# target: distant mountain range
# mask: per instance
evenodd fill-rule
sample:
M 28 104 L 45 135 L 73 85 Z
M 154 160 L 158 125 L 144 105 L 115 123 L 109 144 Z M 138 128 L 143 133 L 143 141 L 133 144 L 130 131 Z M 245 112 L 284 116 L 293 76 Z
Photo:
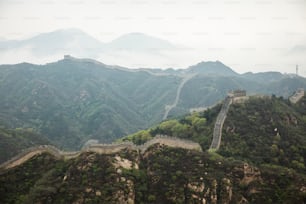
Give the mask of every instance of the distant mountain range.
M 305 50 L 303 44 L 296 45 L 281 55 L 277 59 L 271 58 L 267 61 L 249 60 L 244 57 L 239 60 L 238 56 L 244 56 L 243 49 L 239 53 L 235 52 L 235 57 L 228 56 L 222 52 L 210 52 L 214 45 L 197 43 L 195 44 L 179 41 L 175 38 L 166 37 L 166 39 L 138 32 L 127 33 L 102 41 L 103 37 L 103 33 L 96 33 L 94 37 L 79 29 L 74 28 L 63 29 L 37 34 L 25 39 L 14 39 L 10 40 L 0 39 L 0 54 L 1 64 L 14 64 L 24 62 L 28 62 L 36 64 L 43 64 L 56 61 L 64 55 L 70 55 L 81 58 L 89 58 L 98 60 L 108 64 L 113 64 L 133 68 L 160 68 L 164 69 L 171 68 L 184 68 L 203 59 L 214 61 L 221 58 L 223 62 L 236 64 L 236 68 L 240 73 L 247 67 L 253 70 L 274 70 L 283 72 L 287 72 L 293 68 L 295 72 L 295 67 L 289 64 L 297 64 L 301 65 L 300 74 L 305 76 L 302 57 Z M 261 66 L 253 66 L 258 63 L 265 63 Z M 257 58 L 265 59 L 257 54 Z M 265 67 L 269 63 L 271 67 Z
M 288 97 L 298 88 L 306 88 L 306 78 L 296 77 L 275 72 L 238 74 L 229 67 L 218 61 L 214 62 L 202 62 L 185 69 L 169 69 L 165 70 L 155 69 L 129 69 L 124 67 L 107 65 L 91 59 L 80 59 L 67 56 L 63 59 L 43 65 L 37 65 L 26 63 L 0 66 L 0 125 L 4 128 L 13 129 L 17 128 L 26 129 L 31 128 L 31 130 L 45 136 L 54 144 L 61 148 L 70 149 L 79 149 L 88 139 L 97 139 L 101 142 L 111 142 L 120 137 L 148 127 L 158 123 L 164 118 L 176 117 L 187 113 L 192 109 L 204 109 L 217 103 L 225 97 L 228 91 L 235 89 L 246 89 L 248 94 L 274 94 L 278 96 Z
M 143 34 L 144 33 L 130 33 L 125 35 L 124 35 L 114 40 L 109 43 L 105 44 L 105 49 L 118 50 L 122 50 L 130 52 L 156 52 L 162 50 L 169 50 L 177 48 L 178 47 L 169 42 L 165 40 L 163 40 Z
M 37 35 L 28 39 L 20 40 L 16 40 L 0 41 L 0 55 L 4 60 L 8 56 L 12 55 L 16 52 L 25 52 L 34 58 L 42 58 L 50 59 L 67 54 L 75 56 L 79 56 L 93 58 L 101 58 L 125 55 L 132 52 L 143 55 L 154 56 L 159 56 L 161 51 L 173 50 L 178 47 L 167 41 L 140 33 L 128 33 L 117 38 L 110 42 L 104 43 L 98 40 L 84 32 L 78 29 L 63 29 L 61 30 L 57 30 L 52 32 L 44 33 Z M 27 55 L 24 55 L 22 60 L 27 60 Z
M 91 53 L 99 51 L 103 45 L 101 42 L 78 29 L 69 29 L 65 30 L 58 30 L 53 32 L 40 34 L 31 38 L 23 40 L 16 40 L 4 41 L 0 42 L 0 50 L 2 51 L 6 50 L 15 49 L 27 48 L 31 50 L 35 55 L 42 56 L 49 55 L 53 55 L 59 52 L 68 53 L 72 52 L 76 54 Z

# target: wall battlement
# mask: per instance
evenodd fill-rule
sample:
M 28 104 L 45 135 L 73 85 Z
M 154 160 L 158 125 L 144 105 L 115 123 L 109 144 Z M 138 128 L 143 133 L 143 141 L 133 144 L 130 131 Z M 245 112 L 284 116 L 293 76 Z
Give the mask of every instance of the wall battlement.
M 223 125 L 227 115 L 227 113 L 231 104 L 233 103 L 233 98 L 234 100 L 235 96 L 227 96 L 222 106 L 221 110 L 218 115 L 215 124 L 213 134 L 213 138 L 212 142 L 210 146 L 210 150 L 218 150 L 220 146 L 221 142 L 222 132 Z
M 224 101 L 221 109 L 217 117 L 214 127 L 213 135 L 213 139 L 209 149 L 212 150 L 218 150 L 220 146 L 221 142 L 222 135 L 222 131 L 223 125 L 227 116 L 227 113 L 231 104 L 234 103 L 242 103 L 249 99 L 250 98 L 246 95 L 246 91 L 244 90 L 233 90 L 235 91 L 230 91 Z
M 294 104 L 298 102 L 305 94 L 304 90 L 303 88 L 299 88 L 293 95 L 289 97 L 290 102 Z
M 160 144 L 168 146 L 199 151 L 202 151 L 201 147 L 198 143 L 187 140 L 167 136 L 163 135 L 157 135 L 152 139 L 148 141 L 142 145 L 136 145 L 131 142 L 116 143 L 110 144 L 93 144 L 88 146 L 84 148 L 79 151 L 69 152 L 62 151 L 53 146 L 49 145 L 42 145 L 34 147 L 29 148 L 24 150 L 19 154 L 9 160 L 5 162 L 0 165 L 0 169 L 9 169 L 22 164 L 23 163 L 35 156 L 44 153 L 49 153 L 57 159 L 70 159 L 75 158 L 84 152 L 94 152 L 100 154 L 111 154 L 119 152 L 124 149 L 129 149 L 138 151 L 143 154 L 149 147 L 155 144 Z

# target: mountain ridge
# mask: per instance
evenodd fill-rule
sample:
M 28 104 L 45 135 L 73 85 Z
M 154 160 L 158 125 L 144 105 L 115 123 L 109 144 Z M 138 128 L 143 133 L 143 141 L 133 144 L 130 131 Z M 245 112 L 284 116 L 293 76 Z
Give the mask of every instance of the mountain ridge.
M 254 81 L 259 80 L 262 82 L 266 82 L 268 77 L 272 77 L 271 81 L 275 81 L 279 79 L 288 78 L 305 78 L 302 76 L 297 76 L 294 74 L 283 73 L 276 71 L 256 72 L 252 72 L 238 73 L 228 66 L 227 66 L 218 60 L 214 61 L 202 61 L 193 65 L 188 66 L 185 68 L 167 68 L 163 69 L 159 68 L 131 68 L 123 66 L 106 64 L 98 60 L 90 58 L 86 58 L 76 57 L 69 54 L 65 54 L 62 59 L 52 62 L 45 63 L 39 64 L 34 63 L 24 62 L 5 64 L 1 64 L 0 66 L 6 65 L 7 66 L 12 66 L 21 64 L 34 65 L 45 65 L 57 63 L 65 60 L 70 61 L 98 64 L 102 65 L 109 68 L 114 68 L 121 69 L 125 71 L 133 71 L 131 72 L 140 71 L 147 71 L 151 74 L 161 73 L 168 74 L 181 74 L 183 75 L 187 73 L 206 74 L 210 75 L 231 76 L 240 76 L 244 78 L 253 78 Z M 262 77 L 266 77 L 261 81 L 260 78 Z
M 212 106 L 225 97 L 230 90 L 241 89 L 246 89 L 249 94 L 275 94 L 279 96 L 288 97 L 298 88 L 306 88 L 306 80 L 302 78 L 291 78 L 286 75 L 267 83 L 262 83 L 251 77 L 234 73 L 225 65 L 220 62 L 214 62 L 204 63 L 210 73 L 205 73 L 205 67 L 198 66 L 192 73 L 192 69 L 167 70 L 139 69 L 135 70 L 113 65 L 109 65 L 90 59 L 82 59 L 69 56 L 56 62 L 39 65 L 24 63 L 13 65 L 0 65 L 0 120 L 0 124 L 9 129 L 22 128 L 30 128 L 43 135 L 60 148 L 71 150 L 79 149 L 87 140 L 94 139 L 104 142 L 111 142 L 123 136 L 158 123 L 163 120 L 186 114 L 192 109 L 202 109 Z M 191 79 L 184 81 L 191 74 L 195 74 Z M 221 67 L 221 72 L 215 69 L 216 65 Z M 255 77 L 262 77 L 266 74 L 260 74 Z M 212 70 L 219 73 L 211 74 Z
M 122 35 L 119 37 L 106 44 L 107 49 L 113 49 L 133 51 L 140 52 L 147 51 L 151 52 L 155 52 L 159 50 L 163 50 L 174 49 L 176 48 L 176 46 L 169 42 L 165 40 L 162 40 L 158 38 L 147 35 L 143 33 L 133 32 L 135 33 L 130 33 Z
M 25 49 L 31 51 L 34 55 L 39 57 L 56 56 L 67 54 L 78 56 L 85 56 L 91 58 L 96 58 L 105 54 L 110 54 L 113 52 L 128 52 L 132 50 L 135 52 L 144 52 L 155 53 L 156 51 L 163 50 L 174 49 L 175 47 L 173 44 L 167 41 L 141 33 L 132 33 L 124 34 L 109 42 L 102 42 L 79 29 L 75 28 L 71 28 L 69 29 L 60 29 L 53 31 L 39 34 L 32 37 L 21 40 L 12 40 L 0 41 L 0 51 L 20 50 Z
M 209 61 L 205 62 L 203 61 L 195 65 L 188 67 L 186 71 L 189 72 L 194 73 L 192 72 L 203 74 L 219 75 L 228 76 L 235 76 L 239 75 L 235 72 L 229 67 L 225 65 L 221 62 L 217 60 L 218 61 L 212 62 L 214 61 Z
M 123 148 L 117 151 L 104 154 L 98 152 L 86 151 L 68 160 L 60 159 L 55 155 L 47 153 L 37 154 L 20 165 L 0 171 L 1 192 L 0 202 L 25 203 L 39 203 L 43 202 L 58 203 L 90 202 L 107 203 L 214 203 L 303 203 L 306 195 L 306 183 L 304 154 L 306 141 L 305 129 L 306 125 L 305 115 L 306 95 L 297 104 L 291 104 L 284 98 L 270 97 L 251 97 L 242 103 L 234 103 L 230 108 L 223 130 L 226 135 L 221 143 L 220 151 L 198 151 L 170 146 L 157 142 L 142 152 L 127 148 Z M 204 112 L 190 114 L 175 120 L 164 121 L 159 125 L 133 135 L 126 139 L 135 143 L 141 143 L 151 139 L 148 134 L 168 133 L 173 136 L 200 142 L 203 149 L 207 150 L 212 138 L 209 137 L 221 106 L 220 104 Z M 18 180 L 27 180 L 23 185 L 18 185 Z

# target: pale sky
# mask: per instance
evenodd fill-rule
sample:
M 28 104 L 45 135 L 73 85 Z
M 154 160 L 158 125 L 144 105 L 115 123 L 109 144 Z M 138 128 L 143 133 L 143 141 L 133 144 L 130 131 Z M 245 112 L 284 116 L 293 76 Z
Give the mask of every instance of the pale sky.
M 78 28 L 104 42 L 110 41 L 121 35 L 132 32 L 139 32 L 167 40 L 175 44 L 186 46 L 190 49 L 173 56 L 166 62 L 162 61 L 153 65 L 148 59 L 146 66 L 153 66 L 168 67 L 172 65 L 179 67 L 185 67 L 196 63 L 200 61 L 219 60 L 239 73 L 248 71 L 257 72 L 270 70 L 284 72 L 295 72 L 295 65 L 299 64 L 300 74 L 306 76 L 306 0 L 246 0 L 242 1 L 228 0 L 193 0 L 189 1 L 183 0 L 150 0 L 95 0 L 91 1 L 81 0 L 0 0 L 0 40 L 15 39 L 25 39 L 40 33 L 66 28 Z M 129 63 L 121 60 L 117 64 L 124 65 L 130 65 Z M 116 64 L 115 59 L 109 63 Z

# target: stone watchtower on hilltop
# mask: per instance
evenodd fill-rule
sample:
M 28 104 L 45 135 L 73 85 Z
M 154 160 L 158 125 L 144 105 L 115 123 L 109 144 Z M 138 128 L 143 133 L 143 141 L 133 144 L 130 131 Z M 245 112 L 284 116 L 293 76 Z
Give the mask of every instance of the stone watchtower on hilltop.
M 305 94 L 304 89 L 302 88 L 298 88 L 295 92 L 291 97 L 289 97 L 290 102 L 293 103 L 297 103 Z

